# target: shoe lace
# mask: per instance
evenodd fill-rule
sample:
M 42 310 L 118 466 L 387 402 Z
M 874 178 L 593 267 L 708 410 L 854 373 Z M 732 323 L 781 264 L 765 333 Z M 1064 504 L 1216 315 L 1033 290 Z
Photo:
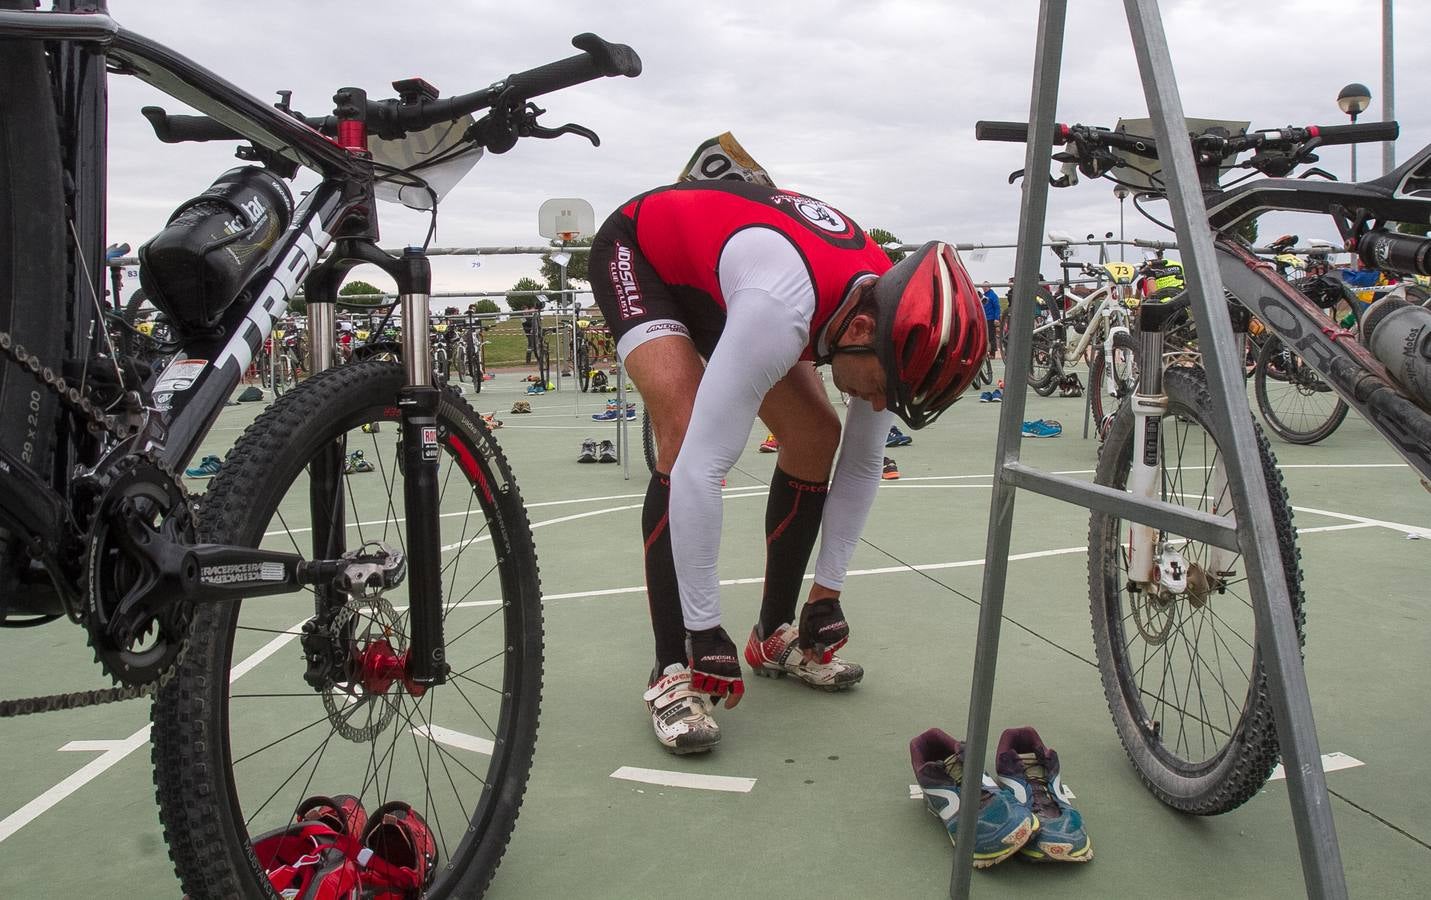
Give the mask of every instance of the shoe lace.
M 944 759 L 944 765 L 954 783 L 962 788 L 964 767 L 962 756 L 955 754 Z M 993 799 L 993 793 L 984 787 L 981 779 L 981 798 L 980 802 L 981 808 Z
M 1025 778 L 1030 785 L 1031 805 L 1036 814 L 1050 818 L 1056 817 L 1059 812 L 1059 806 L 1049 784 L 1047 765 L 1034 753 L 1020 753 L 1019 758 L 1023 767 Z

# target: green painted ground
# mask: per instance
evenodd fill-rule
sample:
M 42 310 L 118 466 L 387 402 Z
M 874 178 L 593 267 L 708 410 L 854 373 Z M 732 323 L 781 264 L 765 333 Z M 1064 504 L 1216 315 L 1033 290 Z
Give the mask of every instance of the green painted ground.
M 490 895 L 499 898 L 794 895 L 864 898 L 941 897 L 947 889 L 951 851 L 940 824 L 911 795 L 907 741 L 930 725 L 963 732 L 971 671 L 997 406 L 965 402 L 907 447 L 893 450 L 904 478 L 883 485 L 853 569 L 847 588 L 845 605 L 854 632 L 848 655 L 867 669 L 865 684 L 845 695 L 823 695 L 786 681 L 755 680 L 738 710 L 720 713 L 724 744 L 707 758 L 671 758 L 653 742 L 640 698 L 651 658 L 637 535 L 646 468 L 637 454 L 629 482 L 618 465 L 577 465 L 580 439 L 614 437 L 617 425 L 589 419 L 604 398 L 568 391 L 532 398 L 532 416 L 507 414 L 521 387 L 505 373 L 471 401 L 507 423 L 498 434 L 529 505 L 546 594 L 546 684 L 536 764 L 514 837 Z M 1417 786 L 1431 779 L 1424 697 L 1431 693 L 1431 628 L 1425 616 L 1431 540 L 1411 541 L 1397 524 L 1431 529 L 1431 498 L 1355 416 L 1319 447 L 1275 446 L 1296 511 L 1308 604 L 1307 667 L 1323 753 L 1346 753 L 1366 764 L 1327 776 L 1351 895 L 1413 898 L 1431 894 L 1431 833 Z M 1127 762 L 1105 707 L 1090 636 L 1086 566 L 1086 513 L 1027 494 L 1018 503 L 1012 551 L 1038 555 L 1011 563 L 993 728 L 1033 724 L 1058 751 L 1097 850 L 1092 865 L 1048 868 L 1013 860 L 974 877 L 976 896 L 1284 897 L 1301 890 L 1300 866 L 1282 780 L 1228 816 L 1202 819 L 1173 813 L 1150 798 Z M 146 741 L 146 708 L 131 704 L 0 723 L 7 765 L 0 783 L 0 864 L 7 898 L 178 895 L 157 822 Z M 77 629 L 58 623 L 35 631 L 0 633 L 0 694 L 14 696 L 95 686 L 98 678 Z M 763 492 L 775 457 L 755 453 L 756 433 L 728 484 L 721 575 L 727 579 L 759 579 L 763 566 Z M 1095 465 L 1096 443 L 1080 440 L 1081 401 L 1031 398 L 1031 414 L 1062 419 L 1068 432 L 1056 440 L 1026 443 L 1026 459 L 1047 469 L 1088 472 Z M 755 788 L 744 794 L 656 786 L 611 778 L 623 766 L 753 778 Z M 731 585 L 724 598 L 728 630 L 743 635 L 759 607 L 758 582 Z M 221 453 L 257 411 L 242 405 L 225 411 L 208 449 Z M 70 741 L 124 741 L 106 754 L 95 745 L 60 753 Z

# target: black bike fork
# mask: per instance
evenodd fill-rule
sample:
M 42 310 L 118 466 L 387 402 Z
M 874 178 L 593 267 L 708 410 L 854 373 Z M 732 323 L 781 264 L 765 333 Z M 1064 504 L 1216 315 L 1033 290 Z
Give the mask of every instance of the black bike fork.
M 404 478 L 404 502 L 409 610 L 409 653 L 406 677 L 411 683 L 425 687 L 445 683 L 448 673 L 443 632 L 438 469 L 440 450 L 436 417 L 441 391 L 433 385 L 428 325 L 431 272 L 429 259 L 420 248 L 409 248 L 396 259 L 375 246 L 368 235 L 338 239 L 332 254 L 305 279 L 305 293 L 311 298 L 336 299 L 337 289 L 347 271 L 361 262 L 378 266 L 396 281 L 402 313 L 402 356 L 407 383 L 399 390 L 401 445 L 399 462 Z M 336 444 L 320 457 L 313 476 L 315 538 L 324 541 L 314 549 L 342 549 L 342 476 L 345 448 Z M 337 514 L 318 534 L 319 512 L 330 510 Z
M 404 502 L 407 532 L 408 573 L 410 606 L 408 679 L 419 685 L 428 686 L 445 683 L 449 669 L 445 661 L 441 577 L 438 469 L 440 453 L 436 415 L 441 391 L 433 385 L 429 339 L 430 262 L 421 249 L 408 248 L 395 270 L 403 318 L 403 359 L 408 383 L 399 391 L 402 435 L 402 460 L 405 475 Z

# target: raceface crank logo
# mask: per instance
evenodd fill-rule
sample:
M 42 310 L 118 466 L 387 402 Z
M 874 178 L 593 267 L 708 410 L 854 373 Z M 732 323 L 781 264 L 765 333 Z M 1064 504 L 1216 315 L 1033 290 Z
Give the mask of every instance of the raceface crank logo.
M 282 564 L 274 562 L 262 562 L 206 566 L 201 569 L 200 580 L 204 584 L 216 585 L 263 581 L 284 581 L 285 573 Z

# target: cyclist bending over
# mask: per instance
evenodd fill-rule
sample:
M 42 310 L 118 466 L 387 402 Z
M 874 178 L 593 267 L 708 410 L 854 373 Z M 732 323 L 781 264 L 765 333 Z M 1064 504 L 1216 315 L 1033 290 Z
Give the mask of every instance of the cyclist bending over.
M 981 300 L 951 246 L 931 241 L 892 269 L 882 249 L 842 212 L 805 195 L 738 181 L 680 183 L 637 196 L 611 215 L 597 233 L 589 260 L 594 292 L 626 366 L 650 413 L 659 451 L 642 516 L 648 596 L 657 661 L 644 696 L 658 741 L 677 754 L 707 751 L 720 740 L 713 704 L 737 705 L 744 688 L 737 647 L 721 626 L 717 564 L 721 523 L 721 482 L 743 450 L 757 415 L 781 443 L 766 510 L 767 558 L 761 613 L 743 652 L 756 674 L 790 674 L 821 690 L 845 690 L 862 679 L 863 669 L 835 655 L 849 637 L 839 601 L 846 571 L 879 483 L 892 411 L 915 430 L 929 423 L 970 385 L 987 351 Z M 815 364 L 831 364 L 835 387 L 852 396 L 843 427 L 814 370 Z M 795 612 L 806 564 L 822 532 L 814 582 L 797 619 Z

